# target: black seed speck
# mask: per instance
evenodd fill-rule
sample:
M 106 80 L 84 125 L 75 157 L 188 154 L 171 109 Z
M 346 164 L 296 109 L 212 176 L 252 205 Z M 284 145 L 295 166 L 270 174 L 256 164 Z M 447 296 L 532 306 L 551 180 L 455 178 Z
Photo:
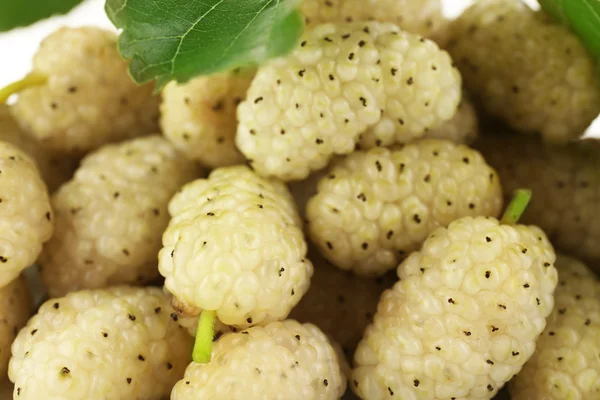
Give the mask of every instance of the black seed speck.
M 418 379 L 415 379 L 413 382 L 413 383 L 415 387 L 418 387 L 420 383 Z
M 58 309 L 60 305 L 59 304 L 58 302 L 57 302 L 53 304 L 53 308 L 56 309 Z
M 295 335 L 295 337 L 299 342 L 300 340 L 300 335 Z
M 247 323 L 251 324 L 253 321 L 251 317 L 250 317 L 246 319 Z
M 254 104 L 257 104 L 264 100 L 265 99 L 261 96 L 262 97 L 258 97 L 254 100 Z

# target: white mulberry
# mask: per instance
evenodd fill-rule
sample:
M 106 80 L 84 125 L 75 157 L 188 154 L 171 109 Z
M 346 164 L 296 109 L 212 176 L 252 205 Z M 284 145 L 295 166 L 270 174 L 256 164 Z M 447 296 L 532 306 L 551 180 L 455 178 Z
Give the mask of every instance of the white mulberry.
M 548 319 L 546 329 L 536 343 L 536 351 L 517 376 L 509 385 L 512 399 L 517 400 L 542 399 L 554 400 L 565 399 L 594 399 L 600 396 L 600 322 L 600 281 L 584 264 L 569 256 L 557 255 L 556 266 L 559 272 L 559 283 L 556 289 L 554 310 Z
M 20 93 L 14 108 L 14 114 L 20 125 L 48 148 L 53 151 L 80 155 L 103 144 L 157 131 L 159 97 L 152 95 L 153 85 L 137 86 L 127 73 L 127 64 L 121 57 L 117 49 L 117 36 L 111 32 L 93 27 L 83 27 L 75 28 L 63 27 L 49 35 L 41 44 L 33 60 L 33 72 L 47 76 L 46 84 L 26 89 Z
M 245 160 L 235 146 L 235 136 L 237 125 L 236 114 L 237 106 L 245 98 L 254 74 L 254 70 L 236 70 L 231 72 L 199 77 L 184 84 L 171 83 L 166 86 L 162 92 L 163 100 L 161 106 L 161 125 L 163 134 L 170 141 L 184 154 L 210 168 L 225 166 L 241 163 Z
M 534 352 L 536 340 L 543 330 L 554 303 L 553 294 L 558 278 L 553 247 L 538 227 L 521 225 L 507 226 L 490 217 L 465 217 L 454 222 L 447 228 L 440 228 L 431 234 L 420 251 L 414 253 L 398 267 L 399 282 L 382 296 L 372 325 L 368 327 L 357 349 L 351 387 L 362 398 L 371 400 L 396 398 L 401 399 L 446 400 L 452 397 L 466 399 L 490 399 L 518 371 Z
M 172 387 L 182 375 L 191 358 L 192 340 L 188 333 L 173 320 L 174 313 L 159 288 L 114 287 L 110 289 L 75 292 L 63 298 L 52 299 L 43 304 L 37 313 L 19 334 L 12 347 L 12 356 L 9 366 L 9 377 L 15 385 L 14 397 L 23 400 L 44 398 L 50 400 L 128 399 L 137 400 L 158 400 L 168 396 Z
M 445 21 L 442 10 L 442 2 L 438 0 L 304 0 L 301 9 L 305 17 L 305 23 L 309 25 L 333 22 L 337 23 L 346 22 L 377 21 L 397 24 L 403 30 L 428 37 L 434 36 L 439 29 L 443 27 Z
M 547 233 L 557 248 L 586 260 L 598 273 L 600 269 L 600 214 L 598 210 L 600 187 L 600 142 L 593 139 L 572 143 L 563 147 L 545 145 L 538 140 L 520 135 L 512 135 L 502 128 L 497 134 L 483 135 L 475 145 L 498 172 L 506 197 L 510 195 L 516 188 L 526 187 L 532 190 L 533 198 L 522 218 L 523 223 L 537 224 Z
M 287 188 L 281 182 L 260 178 L 245 165 L 215 169 L 207 179 L 197 180 L 185 186 L 170 202 L 169 209 L 172 218 L 163 236 L 163 247 L 159 254 L 159 269 L 165 279 L 165 288 L 177 298 L 177 306 L 185 317 L 198 315 L 201 310 L 215 311 L 219 320 L 228 325 L 243 327 L 284 319 L 308 289 L 313 270 L 312 264 L 306 257 L 307 247 L 302 230 L 301 222 Z
M 213 399 L 224 398 L 231 400 L 287 400 L 292 399 L 315 400 L 339 400 L 346 389 L 346 379 L 343 374 L 341 364 L 336 352 L 324 333 L 312 324 L 301 324 L 293 320 L 286 320 L 281 322 L 273 322 L 265 326 L 256 326 L 238 333 L 228 333 L 220 337 L 214 345 L 211 362 L 207 364 L 199 364 L 193 363 L 189 365 L 182 380 L 175 385 L 171 395 L 171 400 Z
M 26 280 L 21 276 L 0 289 L 0 378 L 5 378 L 8 369 L 8 365 L 11 354 L 10 348 L 19 331 L 27 322 L 30 316 L 32 305 Z
M 33 158 L 43 179 L 51 193 L 55 191 L 60 185 L 70 179 L 76 169 L 77 163 L 77 159 L 65 156 L 55 155 L 48 151 L 34 138 L 22 130 L 12 116 L 8 106 L 0 104 L 0 140 L 7 142 L 19 148 Z
M 242 102 L 238 108 L 239 124 L 236 139 L 237 146 L 257 172 L 264 176 L 274 176 L 284 180 L 300 180 L 306 178 L 311 171 L 322 169 L 334 154 L 346 154 L 353 151 L 357 135 L 379 120 L 383 101 L 383 84 L 378 63 L 380 55 L 374 40 L 382 34 L 400 31 L 394 24 L 364 23 L 318 25 L 304 33 L 296 50 L 289 56 L 275 60 L 259 69 L 249 89 L 246 101 Z
M 64 295 L 70 291 L 100 288 L 112 285 L 145 283 L 159 276 L 157 265 L 157 254 L 161 247 L 161 236 L 169 221 L 168 204 L 171 197 L 182 185 L 198 176 L 197 168 L 192 162 L 183 157 L 161 136 L 155 135 L 104 146 L 84 158 L 73 179 L 63 186 L 53 195 L 52 202 L 56 215 L 56 227 L 54 236 L 46 245 L 40 261 L 43 279 L 52 297 Z
M 360 135 L 359 145 L 363 149 L 369 149 L 375 146 L 387 146 L 397 143 L 407 143 L 445 125 L 455 116 L 462 96 L 462 78 L 447 52 L 440 49 L 435 42 L 416 35 L 407 34 L 381 36 L 377 41 L 380 57 L 381 78 L 384 84 L 385 100 L 381 107 L 383 111 L 379 122 Z
M 42 250 L 42 245 L 52 237 L 54 227 L 54 218 L 47 189 L 41 178 L 34 161 L 20 149 L 8 143 L 0 141 L 0 272 L 0 288 L 18 277 L 21 271 L 35 262 Z
M 489 113 L 504 120 L 520 132 L 528 134 L 540 133 L 546 142 L 561 143 L 580 136 L 600 112 L 600 81 L 595 64 L 575 35 L 562 25 L 555 23 L 541 11 L 535 12 L 520 0 L 480 0 L 461 15 L 451 26 L 451 39 L 448 48 L 464 77 L 466 86 Z
M 310 237 L 325 257 L 339 268 L 352 271 L 360 275 L 378 276 L 395 267 L 403 256 L 417 249 L 432 231 L 464 216 L 498 216 L 502 206 L 502 193 L 499 179 L 494 170 L 487 165 L 480 153 L 465 146 L 458 146 L 446 141 L 428 139 L 415 142 L 396 150 L 376 148 L 366 152 L 356 152 L 334 164 L 319 183 L 317 195 L 310 199 L 307 205 L 307 217 Z

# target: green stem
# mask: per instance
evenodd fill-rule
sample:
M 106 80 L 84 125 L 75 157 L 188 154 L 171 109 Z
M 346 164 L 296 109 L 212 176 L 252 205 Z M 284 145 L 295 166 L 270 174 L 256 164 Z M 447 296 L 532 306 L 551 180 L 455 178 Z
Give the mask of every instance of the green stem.
M 527 189 L 517 189 L 514 193 L 511 201 L 507 207 L 505 212 L 502 218 L 501 223 L 509 225 L 513 225 L 517 223 L 526 209 L 531 199 L 532 195 L 531 190 Z
M 213 337 L 214 333 L 214 327 L 216 319 L 216 311 L 209 311 L 205 310 L 201 314 L 198 325 L 193 351 L 193 361 L 197 363 L 204 364 L 210 362 L 211 358 Z
M 12 83 L 5 87 L 0 89 L 0 104 L 6 103 L 6 102 L 10 96 L 19 92 L 27 88 L 43 85 L 47 82 L 47 76 L 42 74 L 32 72 L 22 79 L 18 81 Z

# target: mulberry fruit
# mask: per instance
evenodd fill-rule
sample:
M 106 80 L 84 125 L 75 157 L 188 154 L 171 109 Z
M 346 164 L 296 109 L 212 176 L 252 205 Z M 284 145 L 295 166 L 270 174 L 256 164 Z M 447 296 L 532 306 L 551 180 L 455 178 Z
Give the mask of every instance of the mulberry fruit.
M 137 86 L 127 73 L 127 64 L 121 57 L 117 49 L 117 36 L 111 32 L 93 27 L 70 28 L 62 27 L 43 40 L 33 60 L 33 75 L 45 77 L 44 83 L 35 85 L 20 92 L 14 108 L 14 114 L 20 125 L 29 132 L 47 148 L 54 152 L 81 155 L 104 144 L 154 132 L 158 130 L 158 97 L 152 95 L 153 85 Z
M 498 176 L 478 152 L 465 146 L 458 146 L 446 141 L 429 139 L 416 142 L 395 150 L 377 148 L 364 152 L 356 152 L 334 164 L 319 183 L 317 195 L 311 198 L 307 205 L 308 230 L 311 238 L 325 258 L 341 269 L 350 270 L 360 275 L 377 276 L 395 268 L 404 256 L 417 249 L 431 232 L 463 216 L 498 216 L 502 206 L 502 192 Z
M 306 257 L 307 247 L 302 230 L 301 222 L 288 189 L 280 182 L 259 177 L 246 166 L 234 166 L 215 169 L 207 179 L 200 179 L 186 185 L 169 203 L 171 220 L 163 236 L 163 247 L 159 254 L 159 270 L 165 278 L 165 288 L 177 299 L 173 304 L 186 317 L 199 315 L 203 310 L 214 311 L 221 322 L 243 328 L 254 325 L 284 319 L 308 289 L 313 270 L 312 264 Z
M 42 266 L 42 275 L 51 297 L 62 296 L 71 291 L 82 289 L 93 289 L 122 284 L 143 284 L 159 276 L 157 265 L 157 254 L 161 247 L 161 236 L 169 221 L 168 204 L 171 197 L 182 185 L 198 176 L 196 166 L 176 152 L 173 146 L 160 136 L 156 135 L 135 139 L 117 144 L 106 145 L 85 157 L 73 179 L 59 189 L 52 197 L 53 208 L 56 213 L 56 225 L 55 234 L 45 247 L 40 262 Z
M 538 227 L 501 224 L 492 217 L 464 217 L 454 222 L 447 228 L 439 228 L 428 237 L 420 251 L 415 252 L 398 267 L 400 281 L 382 296 L 372 325 L 368 327 L 357 349 L 351 387 L 362 398 L 373 400 L 382 399 L 408 399 L 439 400 L 452 398 L 489 399 L 518 371 L 534 352 L 536 340 L 545 328 L 546 318 L 552 310 L 554 302 L 553 293 L 559 277 L 554 266 L 555 253 L 544 233 Z
M 464 77 L 467 88 L 476 96 L 476 100 L 492 115 L 502 119 L 519 132 L 527 134 L 541 133 L 544 140 L 551 143 L 562 143 L 581 136 L 600 111 L 600 81 L 595 64 L 575 35 L 562 25 L 555 23 L 541 11 L 535 12 L 520 0 L 480 0 L 461 15 L 451 26 L 451 38 L 448 48 Z
M 244 159 L 235 146 L 235 135 L 237 126 L 236 117 L 237 106 L 246 97 L 246 93 L 255 72 L 244 70 L 228 72 L 206 77 L 198 77 L 185 84 L 169 83 L 162 92 L 163 100 L 161 106 L 161 125 L 164 136 L 170 141 L 184 154 L 210 168 L 214 168 L 242 163 Z
M 22 400 L 39 399 L 41 392 L 46 399 L 74 400 L 101 399 L 113 400 L 124 399 L 138 399 L 159 400 L 167 397 L 173 386 L 182 375 L 190 360 L 192 337 L 171 318 L 173 312 L 159 288 L 114 287 L 110 289 L 83 291 L 72 293 L 63 298 L 52 299 L 43 304 L 37 313 L 20 332 L 12 346 L 12 357 L 9 364 L 9 378 L 15 384 L 14 397 Z

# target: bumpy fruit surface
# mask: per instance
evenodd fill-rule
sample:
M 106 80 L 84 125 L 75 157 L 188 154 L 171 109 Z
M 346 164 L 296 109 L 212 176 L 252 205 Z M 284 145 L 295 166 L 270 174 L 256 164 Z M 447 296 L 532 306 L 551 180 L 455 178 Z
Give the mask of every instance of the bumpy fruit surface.
M 12 116 L 9 106 L 0 104 L 0 140 L 7 142 L 19 148 L 33 158 L 43 179 L 51 193 L 55 191 L 60 185 L 69 180 L 76 168 L 77 163 L 76 159 L 64 156 L 55 155 L 43 148 L 39 142 L 20 128 Z
M 169 221 L 168 204 L 171 197 L 182 185 L 198 176 L 197 166 L 176 151 L 168 141 L 160 136 L 156 135 L 131 140 L 117 144 L 106 145 L 84 158 L 73 179 L 63 186 L 53 195 L 52 202 L 56 215 L 56 226 L 55 233 L 44 249 L 41 259 L 43 279 L 52 297 L 61 296 L 73 290 L 100 288 L 112 285 L 145 283 L 159 276 L 157 266 L 157 254 L 161 247 L 161 236 Z
M 284 319 L 308 289 L 313 270 L 312 264 L 306 257 L 307 247 L 302 230 L 301 222 L 289 191 L 281 182 L 261 178 L 244 165 L 215 169 L 207 179 L 200 179 L 186 185 L 170 202 L 169 209 L 172 218 L 163 236 L 163 247 L 159 254 L 159 270 L 166 279 L 165 287 L 175 298 L 174 306 L 185 316 L 196 316 L 203 310 L 216 311 L 218 319 L 225 324 L 244 328 L 252 325 Z
M 127 73 L 127 64 L 121 57 L 117 49 L 117 36 L 111 32 L 93 27 L 70 28 L 64 27 L 54 32 L 43 41 L 33 60 L 33 72 L 46 75 L 48 79 L 46 84 L 22 91 L 14 108 L 14 115 L 25 130 L 33 134 L 45 147 L 61 153 L 82 154 L 103 144 L 157 131 L 159 97 L 152 95 L 153 85 L 137 86 Z
M 263 327 L 252 327 L 242 332 L 225 334 L 218 339 L 214 345 L 211 362 L 207 364 L 199 364 L 193 363 L 189 365 L 182 380 L 175 385 L 171 395 L 171 400 L 213 399 L 224 398 L 231 400 L 260 400 L 264 399 L 283 400 L 293 399 L 314 400 L 339 400 L 346 389 L 346 379 L 343 375 L 341 364 L 332 345 L 322 331 L 312 324 L 301 324 L 293 320 L 286 320 L 281 322 L 273 322 Z
M 185 84 L 169 83 L 162 92 L 163 100 L 161 106 L 161 126 L 163 134 L 184 154 L 208 167 L 213 168 L 241 163 L 244 159 L 235 146 L 235 135 L 237 126 L 236 113 L 238 104 L 246 97 L 246 93 L 255 71 L 237 70 L 206 77 L 198 77 Z
M 447 228 L 440 228 L 431 234 L 420 251 L 415 252 L 398 267 L 399 282 L 382 296 L 372 325 L 368 327 L 356 353 L 351 387 L 360 397 L 366 399 L 410 399 L 439 400 L 452 398 L 473 399 L 490 399 L 522 366 L 534 352 L 536 340 L 543 330 L 554 303 L 553 292 L 558 280 L 554 250 L 543 232 L 538 227 L 521 225 L 507 226 L 490 217 L 465 217 L 454 222 Z
M 323 258 L 316 254 L 308 255 L 314 264 L 314 272 L 309 290 L 299 303 L 291 312 L 290 318 L 303 322 L 315 324 L 338 343 L 342 346 L 345 354 L 351 356 L 361 338 L 365 328 L 370 323 L 376 310 L 379 297 L 384 290 L 390 288 L 396 280 L 394 274 L 389 274 L 383 277 L 375 279 L 364 279 L 338 269 L 328 264 Z
M 249 90 L 247 100 L 241 103 L 238 112 L 239 125 L 236 138 L 237 146 L 249 160 L 252 167 L 261 175 L 277 177 L 284 180 L 303 180 L 310 172 L 324 168 L 335 154 L 348 154 L 354 150 L 359 134 L 375 124 L 374 135 L 408 136 L 412 137 L 424 134 L 427 127 L 431 129 L 454 117 L 461 95 L 461 77 L 452 65 L 448 54 L 440 50 L 433 42 L 416 35 L 400 31 L 396 25 L 374 22 L 315 25 L 304 34 L 297 49 L 288 57 L 282 58 L 260 68 Z
M 600 82 L 594 62 L 576 36 L 565 27 L 554 22 L 542 12 L 535 12 L 520 0 L 483 0 L 477 2 L 452 24 L 451 38 L 448 48 L 465 79 L 465 83 L 481 104 L 493 115 L 503 119 L 518 131 L 528 134 L 541 133 L 544 140 L 554 143 L 561 143 L 580 136 L 600 112 Z
M 359 137 L 360 148 L 367 149 L 377 146 L 387 146 L 397 143 L 406 143 L 423 136 L 449 122 L 455 115 L 462 96 L 462 80 L 448 53 L 440 49 L 436 43 L 416 35 L 401 34 L 382 37 L 378 42 L 380 53 L 380 64 L 382 80 L 384 84 L 385 100 L 380 121 Z
M 54 223 L 53 214 L 47 189 L 41 178 L 34 161 L 21 150 L 9 143 L 0 141 L 0 271 L 0 288 L 18 277 L 21 271 L 35 262 L 42 250 L 42 245 L 52 237 Z
M 524 138 L 520 135 L 511 135 L 507 130 L 501 130 L 498 135 L 484 135 L 476 144 L 493 167 L 498 171 L 506 196 L 510 196 L 512 190 L 522 187 L 530 188 L 533 192 L 533 198 L 522 218 L 523 222 L 537 224 L 547 233 L 557 248 L 588 261 L 591 268 L 600 271 L 600 215 L 598 211 L 598 195 L 600 188 L 600 142 L 592 139 L 570 144 L 563 147 L 547 146 L 532 138 Z
M 192 337 L 172 319 L 175 315 L 159 288 L 114 287 L 109 289 L 74 292 L 65 297 L 48 300 L 19 334 L 12 347 L 12 356 L 9 366 L 9 377 L 15 385 L 14 399 L 39 399 L 42 392 L 44 399 L 54 400 L 123 399 L 137 399 L 159 400 L 168 395 L 172 387 L 182 375 L 191 357 Z
M 356 152 L 334 164 L 319 183 L 317 195 L 310 199 L 307 205 L 307 215 L 309 235 L 325 258 L 341 269 L 351 270 L 360 275 L 378 276 L 396 267 L 404 256 L 417 249 L 432 231 L 464 216 L 498 216 L 502 206 L 502 192 L 498 176 L 477 151 L 445 141 L 429 139 L 418 141 L 396 150 L 377 148 L 364 152 Z
M 347 22 L 374 21 L 395 23 L 403 30 L 428 37 L 433 36 L 444 24 L 441 0 L 328 0 L 304 0 L 301 10 L 305 16 L 306 25 L 334 22 L 338 23 Z
M 0 289 L 0 377 L 4 378 L 7 372 L 9 360 L 11 356 L 11 346 L 20 329 L 26 324 L 30 316 L 31 308 L 31 301 L 26 281 L 23 277 L 18 277 L 13 281 Z
M 544 332 L 536 343 L 536 350 L 534 354 L 510 385 L 510 392 L 514 400 L 544 399 L 552 400 L 567 399 L 591 399 L 600 398 L 600 314 L 600 281 L 583 263 L 571 257 L 559 255 L 556 262 L 560 280 L 555 293 L 555 305 Z

